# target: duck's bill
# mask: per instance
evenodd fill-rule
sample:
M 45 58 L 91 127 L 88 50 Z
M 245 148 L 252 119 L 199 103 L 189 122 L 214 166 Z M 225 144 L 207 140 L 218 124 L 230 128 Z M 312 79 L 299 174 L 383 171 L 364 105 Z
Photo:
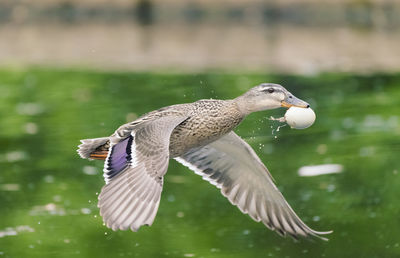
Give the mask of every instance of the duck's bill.
M 286 99 L 281 102 L 281 106 L 286 108 L 295 107 L 308 108 L 310 105 L 306 102 L 293 96 L 290 96 L 292 97 Z

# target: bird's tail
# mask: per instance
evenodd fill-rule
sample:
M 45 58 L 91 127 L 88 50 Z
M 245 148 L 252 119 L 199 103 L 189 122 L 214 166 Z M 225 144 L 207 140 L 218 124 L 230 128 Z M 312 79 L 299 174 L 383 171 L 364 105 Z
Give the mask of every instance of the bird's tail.
M 82 144 L 79 145 L 77 151 L 81 158 L 88 159 L 96 159 L 105 160 L 107 156 L 108 152 L 108 149 L 109 137 L 101 137 L 103 138 L 86 139 L 80 140 Z

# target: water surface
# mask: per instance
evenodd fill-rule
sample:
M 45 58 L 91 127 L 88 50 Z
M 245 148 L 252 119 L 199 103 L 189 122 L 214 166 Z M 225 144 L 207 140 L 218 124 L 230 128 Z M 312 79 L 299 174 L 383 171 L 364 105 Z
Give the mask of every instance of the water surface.
M 181 75 L 145 73 L 108 73 L 46 69 L 31 69 L 23 70 L 2 68 L 0 72 L 0 208 L 0 256 L 10 257 L 247 257 L 396 257 L 400 255 L 399 211 L 400 179 L 400 120 L 400 75 L 359 76 L 326 74 L 314 77 L 273 76 L 258 74 L 193 74 Z M 328 242 L 316 240 L 295 242 L 288 238 L 282 238 L 261 224 L 253 221 L 228 202 L 216 188 L 173 160 L 166 175 L 162 201 L 154 224 L 150 227 L 142 227 L 139 232 L 122 231 L 114 232 L 103 226 L 96 206 L 98 193 L 103 185 L 101 162 L 82 160 L 75 154 L 79 139 L 110 135 L 119 125 L 144 113 L 163 106 L 206 98 L 233 98 L 262 81 L 282 83 L 297 96 L 311 103 L 317 115 L 316 123 L 307 130 L 293 130 L 286 126 L 276 131 L 278 124 L 267 119 L 270 115 L 279 116 L 285 113 L 283 109 L 252 114 L 237 128 L 236 132 L 248 141 L 273 174 L 277 184 L 290 204 L 303 220 L 316 230 L 334 230 Z M 303 165 L 340 164 L 344 170 L 340 173 L 308 177 L 300 177 L 297 172 Z

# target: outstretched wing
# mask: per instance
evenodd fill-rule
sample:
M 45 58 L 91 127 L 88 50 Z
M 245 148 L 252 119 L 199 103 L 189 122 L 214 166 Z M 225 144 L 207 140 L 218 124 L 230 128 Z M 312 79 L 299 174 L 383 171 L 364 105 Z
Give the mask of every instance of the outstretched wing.
M 261 221 L 269 228 L 284 236 L 288 234 L 295 238 L 298 236 L 307 236 L 311 235 L 326 239 L 318 235 L 332 233 L 315 231 L 310 228 L 299 218 L 286 201 L 275 185 L 269 172 L 251 147 L 235 133 L 231 132 L 218 140 L 206 146 L 193 149 L 180 157 L 176 158 L 177 161 L 188 167 L 200 175 L 206 180 L 220 188 L 223 195 L 228 198 L 231 203 L 237 206 L 243 213 L 247 213 L 256 221 Z
M 100 208 L 100 213 L 106 225 L 114 230 L 120 229 L 123 230 L 129 229 L 136 231 L 143 225 L 151 225 L 153 222 L 158 209 L 163 183 L 163 176 L 167 171 L 169 159 L 169 141 L 171 133 L 175 127 L 187 118 L 182 116 L 168 116 L 149 121 L 144 122 L 134 128 L 131 132 L 128 137 L 111 146 L 104 167 L 104 176 L 107 184 L 103 187 L 99 197 L 98 207 Z

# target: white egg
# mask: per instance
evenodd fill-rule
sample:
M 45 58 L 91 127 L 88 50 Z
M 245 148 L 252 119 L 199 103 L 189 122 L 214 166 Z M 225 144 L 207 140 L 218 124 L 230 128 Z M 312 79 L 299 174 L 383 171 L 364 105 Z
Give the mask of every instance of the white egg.
M 316 118 L 314 111 L 310 108 L 290 107 L 286 112 L 284 117 L 286 121 L 291 127 L 291 128 L 300 129 L 304 129 L 310 127 L 314 122 Z

